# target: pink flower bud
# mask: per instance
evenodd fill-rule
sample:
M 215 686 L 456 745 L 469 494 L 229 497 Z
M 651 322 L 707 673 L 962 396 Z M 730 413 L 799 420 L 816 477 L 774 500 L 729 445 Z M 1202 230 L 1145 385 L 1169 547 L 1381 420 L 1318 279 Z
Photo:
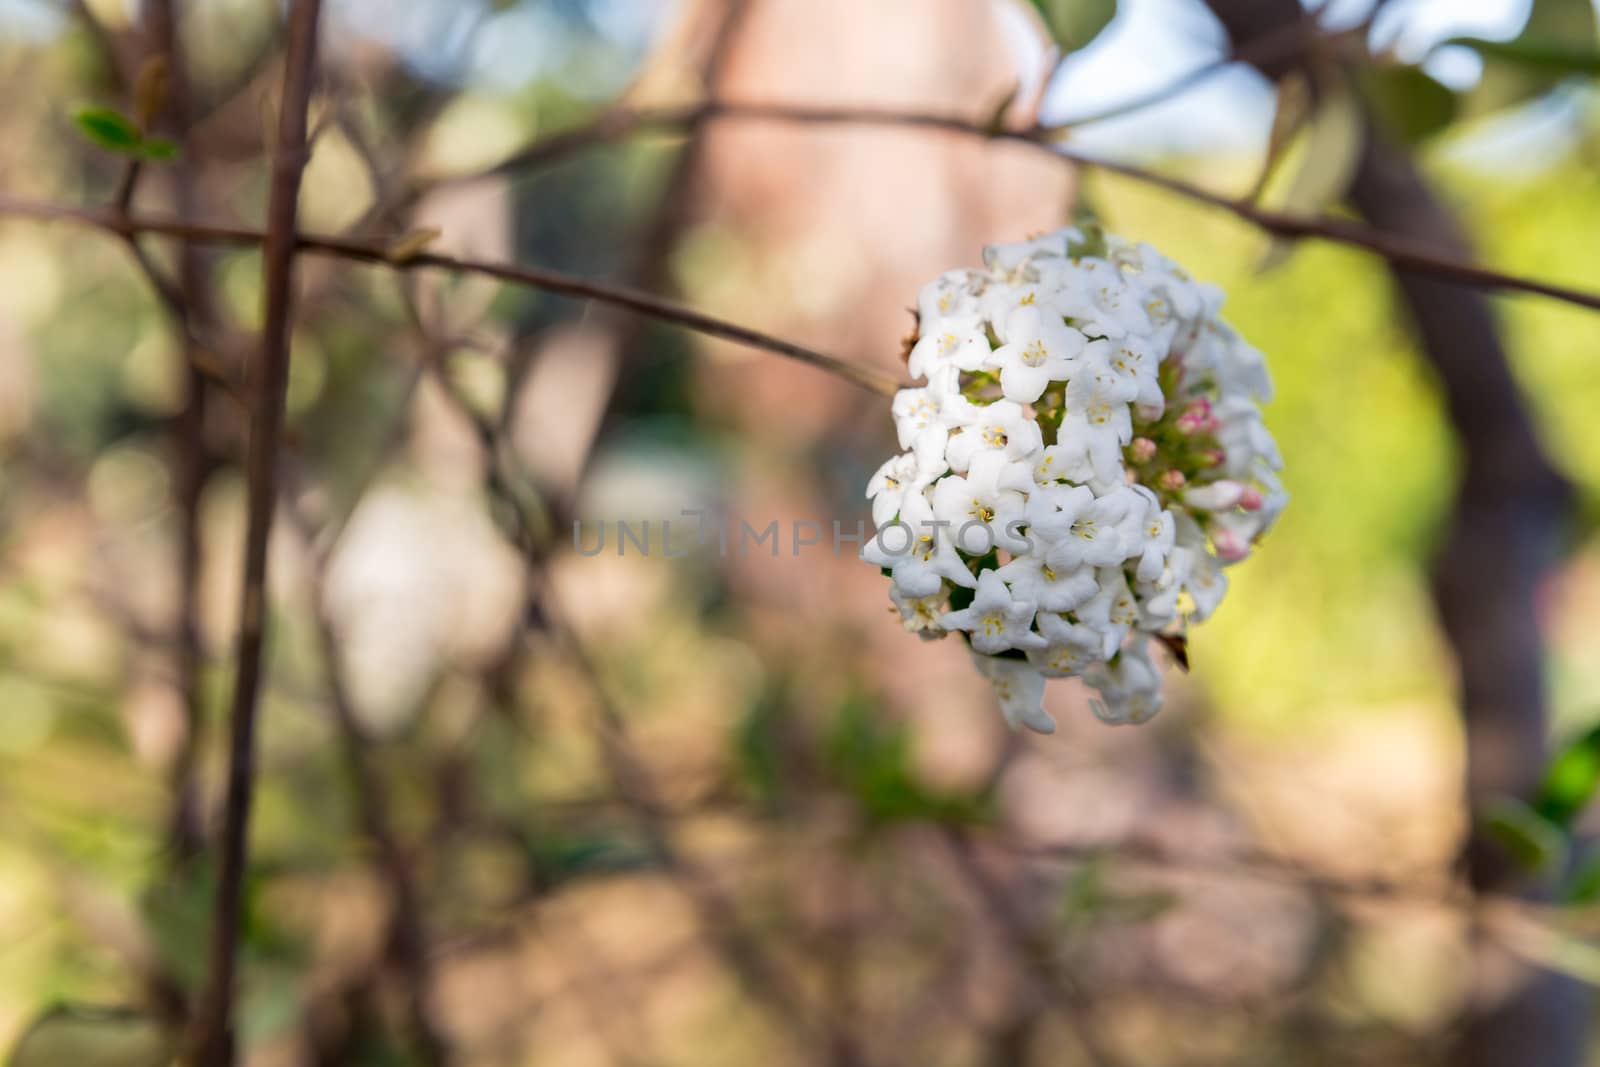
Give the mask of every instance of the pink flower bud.
M 1255 512 L 1260 510 L 1264 504 L 1264 499 L 1259 489 L 1253 486 L 1248 486 L 1244 488 L 1238 504 L 1247 512 Z
M 1212 542 L 1219 557 L 1226 562 L 1237 562 L 1249 555 L 1249 545 L 1238 533 L 1224 527 L 1214 527 L 1209 531 Z
M 1200 431 L 1204 423 L 1204 418 L 1191 411 L 1183 414 L 1176 420 L 1175 427 L 1180 434 L 1187 436 L 1192 435 Z
M 1149 461 L 1156 453 L 1157 447 L 1154 441 L 1143 436 L 1134 438 L 1130 446 L 1130 455 L 1135 462 L 1142 463 Z
M 1211 467 L 1221 466 L 1226 460 L 1226 453 L 1221 449 L 1211 449 L 1206 451 L 1202 454 L 1202 458 L 1207 465 Z
M 1172 491 L 1182 488 L 1186 483 L 1186 479 L 1181 471 L 1174 469 L 1165 470 L 1156 481 L 1161 488 Z

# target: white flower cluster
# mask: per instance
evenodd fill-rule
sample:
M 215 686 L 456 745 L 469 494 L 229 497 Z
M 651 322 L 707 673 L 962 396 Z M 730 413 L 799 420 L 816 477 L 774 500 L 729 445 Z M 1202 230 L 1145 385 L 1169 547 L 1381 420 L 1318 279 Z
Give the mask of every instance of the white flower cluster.
M 1009 721 L 1049 734 L 1056 724 L 1041 706 L 1046 677 L 1082 676 L 1100 695 L 1090 706 L 1108 723 L 1143 722 L 1161 708 L 1161 683 L 1148 646 L 1153 635 L 1174 638 L 1215 610 L 1227 587 L 1222 568 L 1245 558 L 1288 501 L 1278 478 L 1282 460 L 1257 408 L 1272 391 L 1262 356 L 1217 316 L 1222 297 L 1149 246 L 1070 227 L 1031 241 L 987 247 L 984 270 L 949 271 L 922 289 L 909 371 L 926 386 L 899 391 L 891 406 L 903 452 L 882 465 L 867 488 L 877 532 L 861 554 L 892 577 L 890 596 L 909 629 L 929 638 L 961 632 Z

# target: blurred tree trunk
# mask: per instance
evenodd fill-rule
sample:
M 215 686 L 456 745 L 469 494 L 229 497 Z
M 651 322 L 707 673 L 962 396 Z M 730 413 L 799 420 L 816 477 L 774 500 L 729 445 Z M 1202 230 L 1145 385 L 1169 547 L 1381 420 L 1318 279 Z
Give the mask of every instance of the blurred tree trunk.
M 1496 796 L 1530 797 L 1547 761 L 1547 723 L 1542 641 L 1535 610 L 1536 588 L 1560 556 L 1571 488 L 1545 457 L 1507 361 L 1489 302 L 1481 292 L 1391 269 L 1396 287 L 1442 388 L 1461 452 L 1462 470 L 1452 523 L 1434 563 L 1434 594 L 1440 620 L 1458 662 L 1466 751 L 1466 800 L 1473 814 Z M 1461 1065 L 1566 1067 L 1583 1063 L 1586 995 L 1579 982 L 1528 967 L 1487 941 L 1475 945 L 1473 999 L 1448 1062 Z M 1370 224 L 1464 259 L 1471 255 L 1464 233 L 1405 152 L 1368 122 L 1364 146 L 1347 197 Z M 1207 0 L 1237 48 L 1306 17 L 1297 0 Z M 1474 829 L 1464 843 L 1463 862 L 1471 887 L 1481 892 L 1536 894 L 1505 857 Z M 1294 63 L 1261 64 L 1263 74 L 1276 78 Z

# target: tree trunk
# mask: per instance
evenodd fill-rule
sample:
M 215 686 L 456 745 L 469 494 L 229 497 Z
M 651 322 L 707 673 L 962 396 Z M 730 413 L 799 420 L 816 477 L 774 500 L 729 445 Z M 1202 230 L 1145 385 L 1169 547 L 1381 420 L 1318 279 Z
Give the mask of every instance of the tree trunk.
M 1537 586 L 1559 558 L 1573 493 L 1544 455 L 1507 361 L 1489 302 L 1481 292 L 1390 268 L 1399 296 L 1416 330 L 1423 352 L 1438 378 L 1461 451 L 1462 473 L 1451 526 L 1434 562 L 1433 589 L 1440 622 L 1457 658 L 1466 749 L 1465 799 L 1472 814 L 1499 795 L 1526 798 L 1535 790 L 1547 760 L 1543 645 L 1534 607 Z M 1576 1067 L 1584 1061 L 1586 994 L 1579 982 L 1517 962 L 1490 943 L 1475 945 L 1473 999 L 1448 1062 L 1465 1067 Z M 1393 145 L 1370 122 L 1348 199 L 1371 225 L 1465 259 L 1471 250 L 1455 219 L 1430 189 L 1406 152 Z M 1296 0 L 1207 0 L 1238 48 L 1306 16 Z M 1479 892 L 1538 894 L 1500 852 L 1474 830 L 1463 844 L 1462 859 L 1469 882 Z M 1262 64 L 1263 73 L 1276 78 L 1294 63 Z

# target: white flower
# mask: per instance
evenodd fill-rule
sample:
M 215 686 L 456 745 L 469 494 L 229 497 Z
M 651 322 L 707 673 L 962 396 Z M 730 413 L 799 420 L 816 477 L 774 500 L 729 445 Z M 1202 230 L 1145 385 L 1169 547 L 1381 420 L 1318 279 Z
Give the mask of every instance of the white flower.
M 975 279 L 970 271 L 952 269 L 922 288 L 918 301 L 919 322 L 931 324 L 939 320 L 972 315 L 979 310 L 978 300 L 974 293 Z
M 862 549 L 861 559 L 890 571 L 894 587 L 906 596 L 917 597 L 933 596 L 940 591 L 945 580 L 973 589 L 979 584 L 957 553 L 950 531 L 936 524 L 931 506 L 921 492 L 905 496 L 898 521 L 880 528 Z
M 891 403 L 891 412 L 894 417 L 901 449 L 910 449 L 919 435 L 929 427 L 943 427 L 940 395 L 930 387 L 899 390 Z
M 1115 725 L 1146 722 L 1161 710 L 1162 699 L 1159 673 L 1149 657 L 1148 640 L 1141 637 L 1121 649 L 1114 661 L 1091 672 L 1087 679 L 1100 693 L 1101 699 L 1090 701 L 1091 710 L 1103 721 Z
M 993 687 L 1008 722 L 1048 732 L 1055 724 L 1041 709 L 1045 677 L 1079 676 L 1099 693 L 1091 706 L 1107 722 L 1144 722 L 1161 707 L 1160 674 L 1150 657 L 1150 637 L 1185 632 L 1215 612 L 1228 589 L 1223 567 L 1244 559 L 1288 502 L 1278 473 L 1283 461 L 1257 405 L 1271 394 L 1264 359 L 1218 316 L 1222 296 L 1147 245 L 1066 230 L 984 250 L 987 269 L 947 271 L 918 294 L 919 333 L 908 367 L 926 385 L 897 393 L 891 408 L 902 453 L 880 468 L 867 488 L 879 534 L 861 554 L 891 574 L 891 599 L 906 628 L 930 639 L 958 632 Z
M 965 473 L 976 455 L 986 451 L 1001 452 L 1007 460 L 1027 459 L 1044 449 L 1038 422 L 1027 417 L 1020 405 L 1009 401 L 999 401 L 985 405 L 976 405 L 959 396 L 946 402 L 946 417 L 957 432 L 952 433 L 948 441 L 946 455 L 950 468 L 959 473 Z
M 982 555 L 997 545 L 1011 551 L 1027 551 L 1027 543 L 1021 533 L 1025 494 L 1005 485 L 1012 466 L 1000 451 L 984 451 L 975 457 L 966 476 L 951 475 L 941 479 L 934 486 L 933 509 L 938 520 L 945 522 L 957 546 L 975 555 Z M 976 536 L 981 529 L 984 537 Z
M 1162 507 L 1153 493 L 1145 486 L 1131 486 L 1128 491 L 1137 497 L 1141 503 L 1130 506 L 1128 514 L 1119 530 L 1130 559 L 1138 558 L 1135 574 L 1137 580 L 1147 582 L 1156 579 L 1162 572 L 1168 555 L 1174 547 L 1176 530 L 1175 518 Z
M 1075 524 L 1094 504 L 1094 493 L 1088 487 L 1053 484 L 1038 486 L 1029 496 L 1024 512 L 1031 534 L 1042 540 L 1045 546 L 1057 543 L 1071 532 Z
M 906 629 L 926 639 L 943 638 L 946 632 L 940 620 L 948 608 L 946 593 L 942 590 L 932 595 L 917 597 L 909 596 L 896 586 L 891 586 L 890 595 L 892 601 L 900 613 Z
M 1039 635 L 1030 630 L 1036 611 L 1035 603 L 1014 598 L 1010 590 L 996 572 L 986 570 L 981 574 L 977 591 L 970 607 L 944 615 L 940 622 L 948 630 L 960 630 L 970 632 L 972 649 L 991 655 L 1015 649 L 1044 648 L 1047 642 Z
M 1005 720 L 1012 729 L 1024 726 L 1043 734 L 1052 734 L 1057 726 L 1054 721 L 1043 709 L 1044 677 L 1027 662 L 975 654 L 973 658 L 978 671 L 990 681 Z
M 918 463 L 915 455 L 907 453 L 892 458 L 883 464 L 868 483 L 866 497 L 873 502 L 872 514 L 874 526 L 880 528 L 891 522 L 900 511 L 907 492 L 920 491 L 921 486 L 917 484 Z
M 1080 438 L 1065 441 L 1047 446 L 1033 462 L 1033 473 L 1034 480 L 1041 486 L 1051 485 L 1063 480 L 1080 484 L 1089 482 L 1095 479 L 1094 469 L 1088 453 L 1088 442 Z
M 1007 582 L 1016 598 L 1033 602 L 1040 612 L 1068 612 L 1087 602 L 1100 590 L 1095 571 L 1088 566 L 1072 570 L 1058 570 L 1036 555 L 1018 556 L 994 572 Z
M 920 338 L 913 347 L 908 358 L 908 371 L 914 377 L 933 381 L 939 369 L 952 367 L 962 371 L 975 371 L 981 368 L 990 355 L 991 349 L 983 321 L 977 314 L 947 317 L 923 322 L 920 327 Z
M 990 269 L 1002 274 L 1013 274 L 1025 261 L 1038 257 L 1065 257 L 1069 242 L 1074 243 L 1084 240 L 1082 233 L 1075 228 L 1068 227 L 1022 242 L 988 245 L 983 251 L 984 264 Z
M 1148 337 L 1131 334 L 1107 343 L 1108 352 L 1105 357 L 1106 367 L 1125 384 L 1130 399 L 1142 408 L 1153 409 L 1158 415 L 1164 406 L 1164 398 L 1160 386 L 1158 376 L 1162 353 L 1158 344 Z
M 1152 325 L 1145 309 L 1143 292 L 1126 279 L 1115 265 L 1105 260 L 1085 258 L 1076 264 L 1058 269 L 1045 276 L 1056 281 L 1060 288 L 1060 300 L 1068 315 L 1085 334 L 1116 339 L 1132 334 L 1145 335 L 1152 333 Z
M 1070 622 L 1062 615 L 1040 611 L 1036 619 L 1038 629 L 1048 643 L 1044 649 L 1030 650 L 1027 654 L 1029 662 L 1046 677 L 1069 677 L 1081 674 L 1087 669 L 1102 662 L 1104 640 L 1100 632 L 1090 625 Z
M 1016 308 L 1010 315 L 1005 333 L 1006 343 L 993 350 L 988 364 L 998 370 L 1003 394 L 1007 400 L 1019 403 L 1031 403 L 1038 400 L 1051 382 L 1066 379 L 1074 368 L 1074 359 L 1084 350 L 1086 342 L 1082 334 L 1066 325 L 1058 314 L 1042 309 L 1036 303 Z
M 1085 565 L 1099 567 L 1119 564 L 1128 556 L 1120 530 L 1131 507 L 1142 502 L 1125 488 L 1094 499 L 1074 515 L 1064 534 L 1046 549 L 1046 558 L 1053 567 L 1069 570 Z

